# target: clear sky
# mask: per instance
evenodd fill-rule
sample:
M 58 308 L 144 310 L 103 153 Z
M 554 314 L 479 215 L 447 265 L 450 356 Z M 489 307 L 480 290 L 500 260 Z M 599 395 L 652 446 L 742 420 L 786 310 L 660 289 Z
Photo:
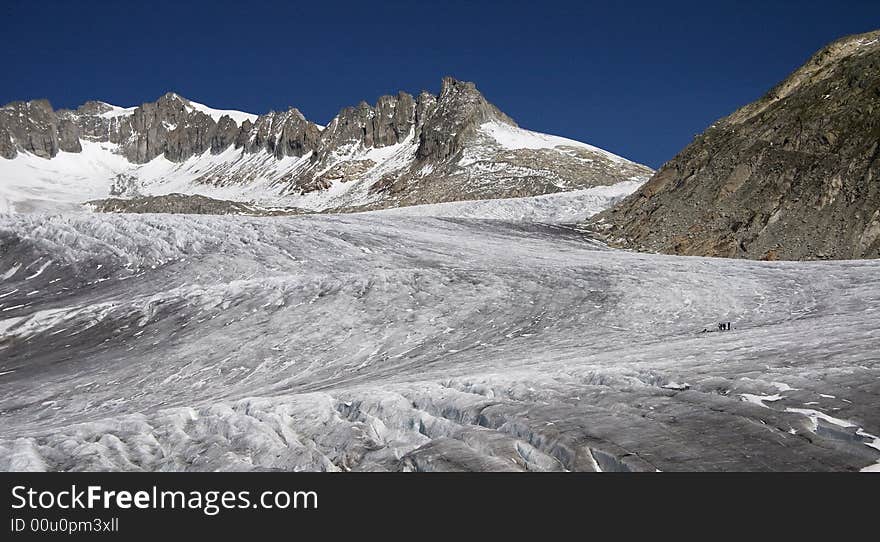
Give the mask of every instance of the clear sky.
M 325 124 L 340 108 L 401 90 L 416 93 L 423 89 L 437 93 L 444 74 L 471 81 L 494 103 L 526 128 L 582 140 L 657 168 L 716 119 L 757 98 L 826 43 L 841 36 L 880 28 L 880 0 L 654 1 L 599 2 L 541 0 L 504 2 L 447 0 L 443 2 L 370 0 L 337 3 L 333 0 L 213 2 L 2 0 L 0 7 L 2 58 L 0 65 L 0 102 L 47 97 L 55 107 L 74 107 L 91 98 L 125 106 L 151 101 L 169 90 L 210 106 L 259 113 L 296 106 L 311 120 Z

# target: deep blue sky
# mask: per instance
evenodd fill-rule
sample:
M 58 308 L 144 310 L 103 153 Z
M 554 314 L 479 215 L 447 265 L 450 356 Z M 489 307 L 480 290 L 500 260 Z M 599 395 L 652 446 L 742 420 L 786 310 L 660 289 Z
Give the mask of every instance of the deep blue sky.
M 357 2 L 312 1 L 262 2 L 67 1 L 63 2 L 2 0 L 0 11 L 3 62 L 0 66 L 0 102 L 46 97 L 57 107 L 74 107 L 91 98 L 126 106 L 151 101 L 170 90 L 213 107 L 239 109 L 256 113 L 296 106 L 310 119 L 324 124 L 342 107 L 401 90 L 438 92 L 443 74 L 475 82 L 487 98 L 527 128 L 585 141 L 657 168 L 716 119 L 759 97 L 827 42 L 844 35 L 880 28 L 880 1 L 672 1 L 580 2 L 574 1 L 490 2 L 447 0 L 442 2 L 365 0 Z

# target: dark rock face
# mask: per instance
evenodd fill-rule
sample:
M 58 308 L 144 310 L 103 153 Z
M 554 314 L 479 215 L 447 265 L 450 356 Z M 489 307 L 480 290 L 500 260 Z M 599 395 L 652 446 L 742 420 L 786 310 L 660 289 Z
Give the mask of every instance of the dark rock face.
M 272 113 L 260 116 L 252 126 L 246 120 L 236 141 L 236 147 L 250 153 L 266 150 L 279 158 L 287 156 L 295 156 L 300 157 L 317 149 L 321 134 L 318 126 L 305 119 L 301 112 L 294 107 L 283 113 Z
M 188 100 L 169 92 L 154 102 L 142 104 L 128 113 L 108 115 L 114 108 L 102 102 L 92 101 L 85 103 L 74 111 L 62 110 L 55 111 L 47 101 L 14 102 L 0 109 L 0 155 L 12 159 L 20 149 L 45 158 L 53 158 L 58 151 L 81 152 L 81 139 L 118 144 L 120 153 L 133 163 L 145 163 L 162 155 L 172 161 L 182 161 L 210 150 L 216 154 L 234 144 L 239 137 L 239 127 L 230 117 L 221 117 L 218 121 L 193 107 Z
M 81 152 L 82 149 L 80 141 L 80 130 L 76 123 L 68 118 L 59 118 L 57 131 L 58 135 L 58 149 L 65 152 Z
M 210 148 L 212 153 L 218 154 L 230 146 L 235 144 L 239 132 L 239 128 L 235 122 L 228 116 L 223 116 L 217 123 L 217 125 L 211 137 Z
M 0 157 L 7 159 L 12 159 L 17 155 L 17 151 L 15 143 L 12 138 L 12 136 L 6 128 L 0 130 Z
M 614 245 L 677 254 L 764 259 L 874 258 L 880 256 L 880 51 L 880 31 L 840 39 L 821 50 L 797 71 L 759 100 L 718 121 L 653 176 L 647 184 L 616 207 L 593 218 L 590 226 L 604 235 Z
M 476 127 L 485 122 L 495 120 L 516 126 L 515 122 L 487 101 L 472 83 L 458 81 L 450 77 L 444 77 L 439 98 L 423 108 L 424 120 L 420 133 L 417 157 L 421 160 L 440 161 L 456 155 L 463 147 L 463 142 L 472 135 Z
M 82 105 L 73 112 L 64 112 L 65 116 L 75 123 L 80 128 L 80 136 L 86 139 L 100 141 L 110 141 L 111 134 L 116 134 L 119 123 L 119 118 L 107 119 L 100 116 L 112 110 L 112 107 L 102 102 L 94 101 L 89 101 Z M 114 140 L 118 141 L 118 137 L 114 137 Z
M 127 122 L 120 123 L 115 139 L 112 134 L 110 140 L 120 144 L 122 153 L 131 161 L 137 163 L 145 163 L 162 154 L 171 161 L 181 161 L 194 155 L 200 154 L 210 148 L 216 125 L 213 119 L 200 111 L 193 111 L 187 107 L 187 102 L 175 94 L 169 93 L 161 97 L 157 102 L 144 104 L 135 110 Z
M 43 158 L 52 158 L 61 150 L 78 153 L 81 149 L 77 127 L 68 121 L 59 119 L 49 102 L 45 100 L 34 100 L 27 102 L 13 102 L 0 109 L 0 156 L 9 159 L 14 158 L 19 150 L 23 150 Z
M 410 132 L 415 122 L 415 101 L 411 95 L 402 92 L 395 96 L 383 96 L 378 99 L 376 106 L 372 107 L 365 102 L 361 102 L 357 107 L 345 107 L 329 124 L 322 137 L 322 151 L 329 152 L 354 142 L 362 142 L 365 147 L 383 147 L 399 143 L 405 139 Z

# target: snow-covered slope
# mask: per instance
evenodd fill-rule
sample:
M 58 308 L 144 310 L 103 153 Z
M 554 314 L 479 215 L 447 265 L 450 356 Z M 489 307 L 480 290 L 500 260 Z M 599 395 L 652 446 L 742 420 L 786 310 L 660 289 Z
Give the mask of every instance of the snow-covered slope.
M 182 162 L 172 162 L 161 156 L 145 164 L 133 164 L 115 152 L 114 144 L 84 141 L 80 153 L 61 152 L 54 158 L 49 160 L 22 152 L 13 160 L 0 160 L 0 209 L 7 212 L 70 211 L 82 210 L 82 202 L 114 195 L 163 194 L 178 192 L 206 195 L 219 198 L 227 194 L 233 199 L 277 199 L 277 191 L 268 189 L 267 185 L 284 173 L 296 160 L 279 161 L 266 154 L 245 155 L 232 149 L 218 155 L 205 154 Z M 192 181 L 211 172 L 223 172 L 245 168 L 254 175 L 254 182 L 244 191 L 240 185 L 230 190 Z
M 603 149 L 577 141 L 561 137 L 526 130 L 519 127 L 497 122 L 489 122 L 481 125 L 480 130 L 490 136 L 505 149 L 511 150 L 524 149 L 554 149 L 561 150 L 567 148 L 585 149 L 593 153 L 598 154 L 612 161 L 620 163 L 627 160 Z
M 74 111 L 54 109 L 46 101 L 16 102 L 0 108 L 0 213 L 74 209 L 87 200 L 180 193 L 273 206 L 295 207 L 312 211 L 363 210 L 464 200 L 520 197 L 583 189 L 648 178 L 650 169 L 589 145 L 559 137 L 524 130 L 486 101 L 473 84 L 447 78 L 438 97 L 426 92 L 415 98 L 405 93 L 381 97 L 376 104 L 345 108 L 325 127 L 310 122 L 296 109 L 259 115 L 212 108 L 172 93 L 138 107 L 124 108 L 101 102 L 88 102 Z
M 105 119 L 110 119 L 122 117 L 127 117 L 132 115 L 136 109 L 136 107 L 121 107 L 105 103 L 107 102 L 99 102 L 108 108 L 105 112 L 97 114 L 99 117 Z
M 145 164 L 133 164 L 114 152 L 113 144 L 83 142 L 83 151 L 79 153 L 61 152 L 50 161 L 24 152 L 12 160 L 0 160 L 0 212 L 71 211 L 81 210 L 83 202 L 111 196 L 159 195 L 173 193 L 196 194 L 219 199 L 254 202 L 266 206 L 290 206 L 313 210 L 366 204 L 377 198 L 367 193 L 370 184 L 385 172 L 408 164 L 415 150 L 411 142 L 379 149 L 365 149 L 354 146 L 339 153 L 333 165 L 348 161 L 377 160 L 378 165 L 365 172 L 359 182 L 333 182 L 326 190 L 289 194 L 283 180 L 309 167 L 311 155 L 278 159 L 266 152 L 247 154 L 231 147 L 216 155 L 207 152 L 180 162 L 173 162 L 161 156 Z M 225 181 L 247 175 L 247 184 Z
M 104 197 L 109 194 L 112 183 L 118 174 L 131 168 L 131 164 L 122 156 L 114 153 L 111 144 L 86 143 L 80 153 L 62 152 L 50 160 L 27 153 L 21 153 L 14 159 L 0 159 L 0 212 L 23 212 L 78 209 L 80 203 L 90 199 Z
M 217 122 L 219 122 L 222 117 L 227 116 L 239 125 L 243 124 L 245 121 L 249 121 L 253 123 L 258 119 L 258 115 L 234 110 L 223 110 L 215 109 L 199 103 L 187 99 L 187 104 L 194 110 L 205 113 Z
M 215 122 L 219 122 L 223 116 L 228 116 L 240 126 L 244 121 L 256 122 L 258 115 L 235 110 L 221 109 L 217 109 L 183 98 L 171 92 L 171 96 L 178 98 L 188 110 L 201 112 L 212 118 Z M 107 119 L 132 116 L 138 107 L 122 107 L 104 102 L 98 102 L 108 107 L 108 109 L 97 116 Z
M 160 156 L 145 164 L 133 164 L 119 154 L 115 144 L 83 141 L 81 153 L 60 152 L 51 160 L 23 152 L 11 160 L 0 159 L 0 212 L 69 211 L 78 210 L 85 201 L 114 196 L 159 195 L 173 193 L 197 194 L 219 199 L 253 202 L 263 205 L 289 206 L 312 210 L 365 206 L 382 202 L 384 197 L 370 188 L 384 176 L 398 174 L 414 165 L 417 146 L 412 135 L 398 144 L 379 148 L 366 148 L 356 143 L 335 150 L 317 164 L 311 156 L 278 158 L 266 152 L 246 153 L 231 147 L 215 155 L 209 151 L 176 163 Z M 566 158 L 571 149 L 582 148 L 594 152 L 593 147 L 573 141 L 510 127 L 504 131 L 495 127 L 484 132 L 493 135 L 515 133 L 518 139 L 500 139 L 502 150 L 527 149 L 551 150 Z M 465 155 L 463 171 L 470 170 L 472 186 L 496 182 L 499 166 L 493 160 L 499 148 L 483 142 Z M 332 176 L 333 170 L 340 171 L 338 178 L 330 179 L 327 187 L 303 193 L 289 190 L 288 179 L 308 171 L 315 177 Z M 622 181 L 617 189 L 597 188 L 596 194 L 616 195 L 643 181 L 646 176 L 635 176 L 636 181 Z M 356 180 L 344 179 L 346 167 L 357 169 Z M 514 167 L 502 167 L 504 175 L 519 175 Z M 594 214 L 595 205 L 572 212 Z M 522 175 L 535 175 L 531 169 L 524 169 Z M 575 187 L 563 185 L 557 188 L 570 190 Z M 623 159 L 601 151 L 615 160 Z
M 871 312 L 880 302 L 880 261 L 758 262 L 640 254 L 606 249 L 565 228 L 494 220 L 392 216 L 386 213 L 271 218 L 155 215 L 17 215 L 0 218 L 0 433 L 0 468 L 10 470 L 571 470 L 860 470 L 880 461 L 880 322 Z M 720 321 L 732 321 L 732 331 L 700 333 Z

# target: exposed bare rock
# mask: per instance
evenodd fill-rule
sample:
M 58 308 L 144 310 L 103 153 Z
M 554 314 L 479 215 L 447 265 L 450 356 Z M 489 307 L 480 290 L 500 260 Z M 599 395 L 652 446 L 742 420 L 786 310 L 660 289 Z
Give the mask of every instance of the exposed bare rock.
M 7 159 L 12 159 L 18 154 L 14 140 L 12 139 L 12 135 L 7 128 L 0 128 L 0 157 Z
M 222 116 L 218 122 L 211 140 L 211 152 L 217 154 L 234 144 L 239 132 L 239 128 L 235 122 L 228 116 Z
M 328 152 L 353 143 L 358 143 L 368 148 L 389 146 L 402 142 L 409 134 L 415 123 L 415 101 L 411 95 L 401 92 L 396 96 L 381 96 L 374 108 L 363 101 L 356 107 L 346 107 L 333 119 L 324 132 L 322 139 L 322 151 Z
M 612 184 L 633 179 L 647 179 L 652 170 L 579 142 L 523 130 L 510 118 L 486 100 L 474 84 L 445 77 L 439 95 L 423 92 L 416 98 L 404 92 L 380 97 L 376 103 L 343 108 L 324 128 L 308 120 L 295 108 L 257 116 L 230 110 L 215 110 L 172 93 L 136 107 L 123 108 L 92 100 L 73 110 L 54 111 L 47 101 L 19 102 L 4 107 L 0 116 L 0 155 L 13 159 L 19 152 L 50 159 L 60 151 L 78 153 L 87 145 L 81 165 L 69 159 L 58 183 L 75 182 L 94 188 L 75 203 L 107 196 L 143 196 L 185 191 L 218 199 L 259 200 L 266 205 L 300 207 L 316 210 L 358 210 L 472 199 L 529 196 Z M 11 186 L 28 185 L 14 193 L 35 193 L 48 199 L 55 188 L 27 186 L 61 175 L 53 166 L 29 162 L 25 168 L 10 167 Z M 40 209 L 47 205 L 29 200 L 18 205 L 22 209 Z M 35 180 L 21 179 L 21 171 L 42 171 Z M 0 161 L 0 176 L 7 165 Z M 64 193 L 76 193 L 76 185 Z M 0 189 L 0 210 L 4 206 Z
M 347 182 L 356 179 L 377 165 L 373 160 L 353 160 L 339 163 L 332 167 L 321 175 L 319 179 L 330 181 L 338 180 L 342 182 Z
M 26 102 L 13 102 L 0 109 L 0 156 L 9 159 L 14 158 L 20 150 L 44 158 L 52 158 L 61 150 L 77 153 L 80 149 L 76 128 L 67 122 L 61 125 L 50 103 L 46 100 L 34 100 Z
M 142 196 L 131 198 L 109 198 L 101 200 L 88 201 L 86 205 L 96 212 L 115 213 L 157 213 L 225 215 L 230 214 L 256 216 L 301 214 L 301 210 L 293 208 L 281 209 L 266 209 L 250 204 L 226 200 L 219 200 L 197 195 L 178 194 L 174 193 L 160 196 Z
M 880 149 L 880 31 L 840 39 L 819 51 L 803 66 L 759 100 L 716 122 L 655 174 L 647 184 L 616 207 L 593 218 L 590 227 L 602 233 L 614 245 L 665 253 L 762 259 L 826 259 L 872 258 L 880 256 L 880 225 L 877 211 L 880 206 Z
M 242 136 L 236 146 L 241 147 L 247 152 L 253 153 L 265 150 L 277 157 L 294 156 L 300 157 L 310 152 L 317 150 L 320 137 L 320 131 L 316 125 L 306 120 L 300 111 L 292 108 L 282 113 L 273 112 L 259 117 L 253 127 L 243 127 Z
M 444 77 L 438 101 L 431 104 L 430 115 L 426 115 L 425 121 L 420 131 L 417 159 L 424 161 L 439 161 L 453 156 L 462 150 L 466 140 L 475 135 L 476 127 L 486 122 L 495 120 L 507 124 L 515 125 L 515 122 L 487 101 L 471 82 L 459 82 L 451 77 Z

